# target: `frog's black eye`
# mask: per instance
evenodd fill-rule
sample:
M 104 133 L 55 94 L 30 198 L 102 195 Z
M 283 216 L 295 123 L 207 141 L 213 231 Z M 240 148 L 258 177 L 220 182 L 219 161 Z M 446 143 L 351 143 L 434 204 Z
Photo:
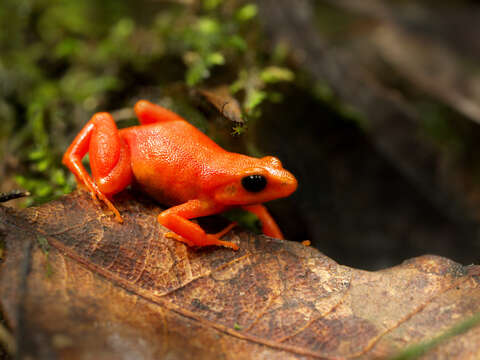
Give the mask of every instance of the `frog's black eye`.
M 250 192 L 256 193 L 261 191 L 266 188 L 267 183 L 267 179 L 262 175 L 250 175 L 243 178 L 242 178 L 241 182 L 244 189 Z

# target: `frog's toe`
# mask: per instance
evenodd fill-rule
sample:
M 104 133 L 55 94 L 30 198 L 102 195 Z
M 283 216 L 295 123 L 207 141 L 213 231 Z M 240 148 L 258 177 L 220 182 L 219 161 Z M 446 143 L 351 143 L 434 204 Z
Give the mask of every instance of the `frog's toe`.
M 191 247 L 191 246 L 195 246 L 195 244 L 187 239 L 173 232 L 167 232 L 166 234 L 165 232 L 165 237 L 173 239 L 186 244 Z
M 236 251 L 239 250 L 239 246 L 236 244 L 232 242 L 220 241 L 218 245 L 225 246 L 223 247 L 231 248 L 231 249 Z
M 226 241 L 220 240 L 217 234 L 208 234 L 207 237 L 205 245 L 213 245 L 222 246 L 233 249 L 233 250 L 237 250 L 240 248 L 235 243 Z

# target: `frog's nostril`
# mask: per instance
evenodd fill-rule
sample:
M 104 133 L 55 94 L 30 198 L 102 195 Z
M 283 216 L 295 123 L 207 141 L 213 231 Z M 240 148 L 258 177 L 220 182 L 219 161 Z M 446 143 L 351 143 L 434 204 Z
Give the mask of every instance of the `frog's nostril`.
M 297 189 L 298 183 L 295 177 L 291 174 L 287 172 L 287 174 L 282 182 L 282 186 L 287 194 L 288 195 L 292 193 Z
M 264 160 L 268 163 L 273 167 L 279 169 L 283 168 L 282 167 L 282 164 L 280 160 L 277 158 L 273 156 L 267 156 L 262 159 Z

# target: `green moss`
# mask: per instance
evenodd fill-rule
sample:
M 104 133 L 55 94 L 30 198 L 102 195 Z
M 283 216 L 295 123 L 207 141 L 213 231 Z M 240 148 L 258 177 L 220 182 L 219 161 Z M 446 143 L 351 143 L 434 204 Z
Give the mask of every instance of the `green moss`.
M 455 115 L 446 107 L 438 103 L 425 101 L 417 105 L 421 119 L 422 128 L 427 136 L 435 142 L 436 144 L 453 153 L 460 153 L 464 151 L 464 137 L 460 134 L 458 129 L 454 126 L 455 121 L 451 121 Z
M 236 19 L 241 22 L 245 22 L 250 20 L 256 17 L 258 13 L 258 9 L 256 5 L 252 3 L 243 6 L 239 9 L 238 10 L 235 15 Z

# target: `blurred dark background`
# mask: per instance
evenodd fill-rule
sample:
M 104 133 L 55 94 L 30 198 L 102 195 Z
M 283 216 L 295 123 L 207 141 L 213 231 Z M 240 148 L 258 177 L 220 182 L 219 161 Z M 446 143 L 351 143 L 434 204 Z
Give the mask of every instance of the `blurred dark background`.
M 95 111 L 112 111 L 120 127 L 135 124 L 131 108 L 137 99 L 146 98 L 177 111 L 227 149 L 256 156 L 275 155 L 299 178 L 299 189 L 293 197 L 272 202 L 269 206 L 289 240 L 311 240 L 313 246 L 340 263 L 364 269 L 379 269 L 397 264 L 408 258 L 428 253 L 445 256 L 464 264 L 479 263 L 480 239 L 480 170 L 477 158 L 480 134 L 480 7 L 475 1 L 275 0 L 180 0 L 104 1 L 2 0 L 0 10 L 0 192 L 20 188 L 32 191 L 30 199 L 7 203 L 16 207 L 38 205 L 75 189 L 74 177 L 61 166 L 60 158 L 75 135 Z

